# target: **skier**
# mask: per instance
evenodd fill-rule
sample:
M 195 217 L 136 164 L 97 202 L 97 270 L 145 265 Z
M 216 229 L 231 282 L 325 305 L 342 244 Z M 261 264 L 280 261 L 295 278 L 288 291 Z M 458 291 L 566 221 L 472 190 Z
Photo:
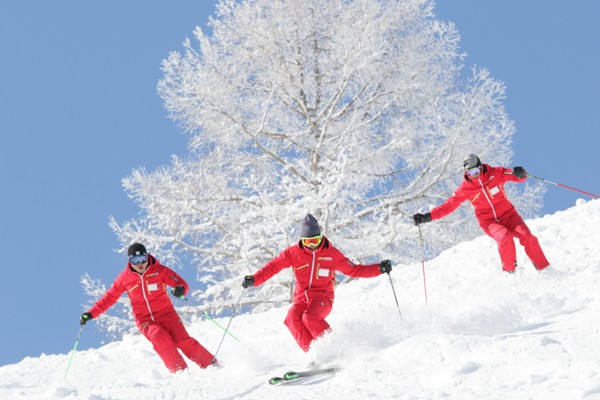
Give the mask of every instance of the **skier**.
M 416 225 L 441 218 L 453 212 L 462 203 L 466 200 L 470 200 L 474 208 L 476 217 L 483 231 L 497 242 L 503 270 L 509 273 L 515 272 L 517 265 L 515 244 L 513 238 L 517 238 L 537 270 L 542 270 L 550 265 L 539 244 L 538 240 L 532 233 L 505 194 L 504 185 L 507 181 L 524 182 L 528 176 L 527 172 L 524 168 L 519 166 L 511 169 L 502 167 L 492 167 L 487 164 L 482 164 L 478 156 L 470 153 L 463 162 L 464 170 L 464 180 L 452 196 L 441 205 L 432 209 L 429 213 L 422 214 L 418 213 L 412 216 Z
M 246 275 L 241 285 L 245 288 L 260 285 L 285 268 L 292 267 L 295 275 L 296 281 L 292 305 L 284 322 L 303 351 L 308 352 L 311 343 L 330 329 L 330 325 L 324 320 L 331 313 L 334 297 L 334 283 L 336 270 L 352 277 L 374 277 L 392 270 L 391 261 L 383 260 L 379 264 L 367 265 L 354 264 L 336 248 L 322 234 L 321 228 L 316 220 L 311 214 L 307 214 L 301 224 L 301 239 L 299 243 L 286 249 L 253 275 Z
M 102 314 L 116 302 L 125 291 L 130 299 L 134 316 L 139 330 L 152 344 L 156 353 L 160 356 L 168 370 L 173 373 L 186 369 L 187 365 L 177 349 L 179 349 L 191 360 L 198 364 L 202 369 L 216 363 L 212 354 L 193 338 L 190 337 L 169 298 L 166 291 L 166 286 L 172 286 L 171 293 L 176 297 L 180 298 L 185 296 L 189 290 L 188 284 L 179 275 L 169 268 L 160 264 L 158 260 L 151 255 L 147 253 L 145 246 L 139 243 L 134 243 L 128 249 L 129 260 L 126 269 L 122 271 L 102 298 L 88 311 L 82 314 L 80 320 L 81 326 Z

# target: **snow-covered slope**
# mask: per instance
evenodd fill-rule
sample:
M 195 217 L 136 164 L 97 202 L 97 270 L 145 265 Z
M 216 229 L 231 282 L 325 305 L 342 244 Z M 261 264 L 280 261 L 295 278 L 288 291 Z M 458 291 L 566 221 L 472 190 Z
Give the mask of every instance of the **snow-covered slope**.
M 258 314 L 235 316 L 230 329 L 242 342 L 226 337 L 218 356 L 222 367 L 201 370 L 194 365 L 182 373 L 171 376 L 143 336 L 132 335 L 98 349 L 76 352 L 66 379 L 68 354 L 44 355 L 0 368 L 0 399 L 84 399 L 89 400 L 128 399 L 345 399 L 600 399 L 600 201 L 580 201 L 574 208 L 527 222 L 538 237 L 552 266 L 541 273 L 535 270 L 518 245 L 519 269 L 513 276 L 502 273 L 494 241 L 484 236 L 458 245 L 425 264 L 428 301 L 425 305 L 423 277 L 420 259 L 409 265 L 396 265 L 391 275 L 400 306 L 401 317 L 394 301 L 391 283 L 387 276 L 354 281 L 337 289 L 333 312 L 328 319 L 334 331 L 317 343 L 308 355 L 300 351 L 283 323 L 286 307 Z M 267 380 L 288 370 L 302 369 L 313 361 L 325 365 L 341 365 L 344 369 L 332 377 L 297 385 L 269 386 Z M 189 327 L 189 332 L 210 350 L 215 351 L 224 333 L 211 322 L 200 320 Z M 422 235 L 428 237 L 426 224 Z

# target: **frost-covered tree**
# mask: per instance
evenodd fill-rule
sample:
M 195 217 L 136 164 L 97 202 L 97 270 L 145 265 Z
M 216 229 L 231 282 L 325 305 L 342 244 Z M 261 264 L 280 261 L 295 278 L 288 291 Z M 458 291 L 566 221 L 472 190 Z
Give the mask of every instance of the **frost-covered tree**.
M 140 217 L 124 223 L 111 222 L 124 246 L 132 240 L 142 240 L 165 264 L 195 267 L 199 283 L 193 297 L 212 310 L 231 306 L 240 295 L 242 278 L 298 240 L 298 222 L 309 211 L 318 218 L 327 236 L 348 255 L 361 263 L 388 257 L 398 264 L 418 261 L 418 233 L 410 216 L 440 203 L 451 194 L 462 178 L 462 158 L 473 151 L 487 162 L 507 164 L 511 157 L 510 139 L 515 130 L 503 107 L 504 87 L 484 69 L 464 70 L 464 57 L 459 48 L 459 35 L 454 25 L 435 20 L 433 0 L 221 0 L 211 21 L 211 36 L 196 28 L 194 42 L 186 40 L 183 51 L 170 54 L 163 64 L 164 76 L 157 89 L 170 115 L 190 135 L 189 154 L 156 171 L 135 170 L 124 182 L 125 189 L 142 210 Z M 450 217 L 427 226 L 427 245 L 434 253 L 456 242 L 481 234 L 467 205 Z M 283 272 L 258 290 L 247 291 L 242 304 L 266 306 L 288 301 L 292 276 Z M 522 198 L 521 209 L 533 210 L 538 199 L 534 190 Z

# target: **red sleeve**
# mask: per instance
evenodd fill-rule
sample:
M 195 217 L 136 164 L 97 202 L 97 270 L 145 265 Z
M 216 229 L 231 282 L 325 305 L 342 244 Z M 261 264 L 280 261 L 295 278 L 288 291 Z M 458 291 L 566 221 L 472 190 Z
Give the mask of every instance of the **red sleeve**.
M 121 279 L 120 275 L 114 282 L 112 286 L 109 288 L 102 298 L 97 301 L 88 312 L 92 314 L 93 318 L 96 318 L 107 310 L 116 303 L 121 296 L 123 294 L 124 290 L 121 284 Z
M 290 247 L 282 252 L 275 258 L 268 262 L 264 267 L 257 271 L 254 275 L 255 287 L 260 285 L 285 268 L 291 266 L 293 258 L 290 249 Z
M 457 209 L 466 199 L 466 197 L 461 189 L 463 185 L 461 185 L 452 196 L 447 199 L 444 203 L 437 207 L 433 208 L 430 212 L 431 216 L 433 220 L 439 219 L 448 215 Z
M 498 171 L 497 175 L 502 177 L 503 182 L 511 181 L 518 182 L 522 182 L 526 181 L 527 177 L 523 178 L 519 178 L 512 174 L 513 169 L 511 168 L 497 167 L 493 167 L 493 169 Z
M 189 291 L 189 286 L 186 281 L 182 278 L 174 271 L 167 267 L 163 266 L 162 272 L 161 273 L 163 277 L 165 284 L 171 287 L 174 287 L 184 285 L 184 296 L 188 296 L 187 295 Z
M 360 278 L 366 278 L 373 277 L 381 275 L 379 268 L 379 264 L 363 265 L 359 264 L 355 264 L 346 257 L 341 252 L 337 251 L 338 254 L 336 258 L 336 270 L 341 272 L 348 276 Z

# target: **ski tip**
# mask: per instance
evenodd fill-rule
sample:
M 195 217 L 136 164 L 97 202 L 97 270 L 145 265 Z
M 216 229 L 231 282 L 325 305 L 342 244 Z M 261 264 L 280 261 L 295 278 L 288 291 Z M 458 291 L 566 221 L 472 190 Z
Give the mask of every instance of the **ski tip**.
M 289 371 L 284 374 L 283 378 L 287 380 L 297 379 L 299 376 L 299 374 L 293 371 Z
M 293 382 L 304 378 L 311 377 L 323 374 L 329 374 L 338 372 L 342 368 L 338 367 L 328 367 L 330 368 L 325 368 L 308 370 L 296 372 L 297 371 L 290 371 L 286 372 L 283 376 L 274 377 L 269 380 L 269 384 L 274 385 L 285 383 Z
M 285 379 L 281 377 L 274 377 L 269 380 L 269 384 L 274 385 L 280 384 L 281 383 L 285 381 Z

